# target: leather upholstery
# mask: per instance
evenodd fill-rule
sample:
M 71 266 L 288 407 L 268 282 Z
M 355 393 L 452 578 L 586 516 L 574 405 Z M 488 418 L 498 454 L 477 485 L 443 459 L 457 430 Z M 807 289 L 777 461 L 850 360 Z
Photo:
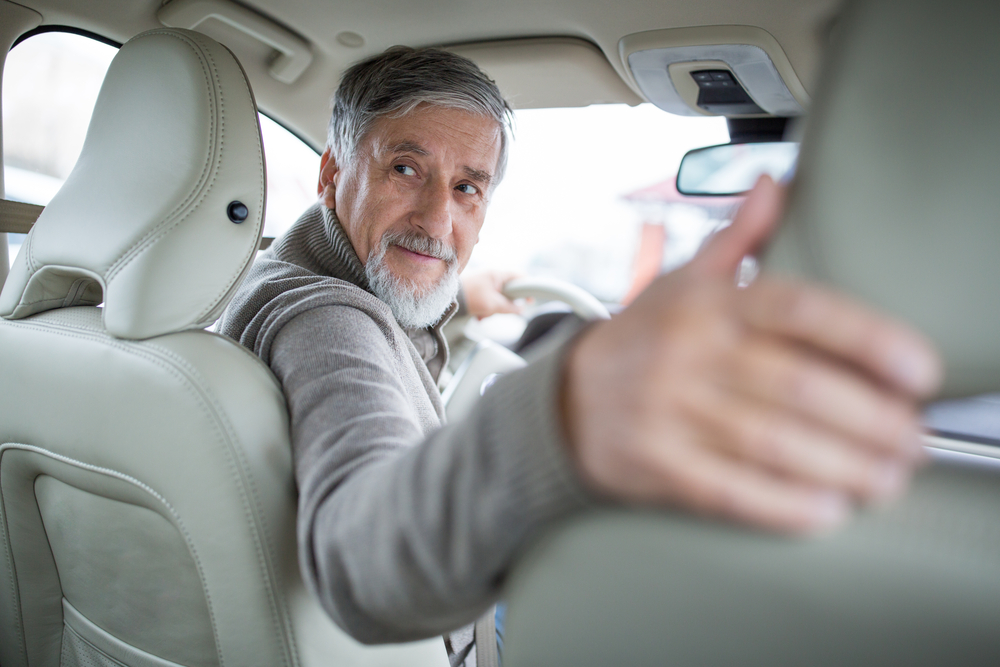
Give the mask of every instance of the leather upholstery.
M 840 35 L 802 145 L 799 171 L 783 228 L 765 259 L 768 271 L 804 276 L 830 284 L 916 325 L 936 342 L 946 362 L 944 396 L 960 396 L 1000 389 L 1000 312 L 994 287 L 1000 279 L 1000 224 L 996 224 L 1000 203 L 1000 134 L 996 127 L 1000 85 L 996 77 L 982 78 L 981 73 L 1000 67 L 1000 45 L 994 28 L 1000 21 L 1000 3 L 971 0 L 952 2 L 887 0 L 855 3 L 841 22 Z
M 676 513 L 611 510 L 586 514 L 542 539 L 513 573 L 504 595 L 508 598 L 504 667 L 547 665 L 602 667 L 606 665 L 817 665 L 992 666 L 1000 655 L 1000 558 L 1000 517 L 1000 461 L 994 459 L 994 471 L 938 466 L 920 475 L 907 499 L 893 507 L 865 512 L 838 534 L 796 540 L 733 527 Z
M 264 210 L 264 169 L 260 135 L 251 92 L 237 61 L 219 44 L 194 32 L 152 30 L 126 44 L 112 63 L 99 96 L 81 155 L 66 183 L 48 205 L 23 244 L 0 296 L 0 316 L 16 319 L 56 307 L 105 303 L 103 314 L 106 329 L 115 337 L 137 339 L 209 325 L 219 316 L 235 286 L 239 284 L 259 244 Z M 239 200 L 249 208 L 249 218 L 235 225 L 226 214 L 229 203 Z
M 1000 665 L 1000 456 L 995 447 L 981 447 L 982 457 L 937 450 L 935 464 L 918 476 L 909 494 L 893 506 L 862 511 L 852 524 L 833 535 L 793 540 L 668 512 L 603 511 L 582 516 L 540 541 L 510 577 L 504 667 L 531 665 Z M 854 3 L 833 31 L 840 40 L 812 109 L 789 214 L 764 267 L 825 280 L 919 324 L 944 346 L 950 392 L 1000 389 L 1000 345 L 996 289 L 1000 243 L 998 169 L 1000 134 L 996 129 L 1000 84 L 981 75 L 1000 64 L 999 5 L 977 0 L 871 0 Z
M 249 266 L 260 235 L 263 206 L 263 166 L 256 112 L 243 72 L 228 50 L 197 33 L 157 29 L 134 38 L 116 56 L 103 87 L 80 163 L 34 228 L 2 295 L 7 317 L 0 321 L 0 662 L 4 667 L 147 666 L 447 665 L 442 639 L 385 647 L 364 647 L 336 628 L 307 592 L 299 576 L 295 530 L 296 502 L 286 406 L 280 386 L 263 362 L 235 342 L 197 327 L 213 320 Z M 239 199 L 249 208 L 249 219 L 237 226 L 226 217 L 228 202 Z

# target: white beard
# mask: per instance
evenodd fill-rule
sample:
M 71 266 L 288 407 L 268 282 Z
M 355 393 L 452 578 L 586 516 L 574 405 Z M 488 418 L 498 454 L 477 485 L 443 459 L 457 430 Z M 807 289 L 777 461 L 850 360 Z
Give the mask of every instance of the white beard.
M 438 240 L 432 239 L 414 232 L 387 232 L 381 239 L 377 248 L 371 253 L 364 267 L 371 291 L 388 305 L 398 323 L 404 328 L 425 328 L 438 322 L 456 297 L 459 286 L 457 260 L 454 250 Z M 414 285 L 409 279 L 395 276 L 388 267 L 385 257 L 390 245 L 397 245 L 406 249 L 443 260 L 447 267 L 445 274 L 431 288 L 423 289 Z

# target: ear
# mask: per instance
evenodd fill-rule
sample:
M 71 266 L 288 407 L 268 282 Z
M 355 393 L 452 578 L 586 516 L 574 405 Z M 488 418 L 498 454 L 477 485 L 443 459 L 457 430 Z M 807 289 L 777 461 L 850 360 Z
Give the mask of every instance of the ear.
M 338 172 L 338 168 L 335 157 L 333 156 L 330 148 L 327 148 L 321 156 L 320 168 L 317 192 L 327 207 L 331 209 L 336 209 L 336 185 L 335 176 Z

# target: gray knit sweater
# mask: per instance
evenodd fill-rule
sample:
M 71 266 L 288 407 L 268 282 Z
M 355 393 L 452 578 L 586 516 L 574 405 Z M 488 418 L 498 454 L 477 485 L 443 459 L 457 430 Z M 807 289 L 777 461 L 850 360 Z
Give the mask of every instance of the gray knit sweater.
M 361 641 L 370 643 L 407 641 L 444 633 L 469 623 L 496 602 L 506 573 L 517 553 L 542 526 L 587 504 L 587 497 L 569 466 L 558 425 L 555 401 L 561 357 L 555 353 L 496 382 L 467 419 L 442 428 L 444 411 L 435 379 L 447 360 L 447 347 L 438 325 L 430 330 L 403 331 L 386 304 L 369 292 L 362 264 L 331 210 L 319 203 L 307 211 L 284 236 L 257 260 L 223 317 L 219 330 L 258 354 L 280 380 L 289 406 L 299 498 L 298 534 L 302 572 L 308 584 L 338 625 Z

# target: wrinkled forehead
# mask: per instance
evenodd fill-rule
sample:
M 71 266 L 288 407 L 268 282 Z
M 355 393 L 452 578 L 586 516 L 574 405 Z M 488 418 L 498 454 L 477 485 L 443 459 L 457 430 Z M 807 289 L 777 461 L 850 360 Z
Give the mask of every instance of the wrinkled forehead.
M 504 125 L 488 115 L 451 107 L 422 103 L 408 110 L 383 115 L 375 120 L 360 140 L 358 149 L 377 157 L 387 157 L 397 154 L 407 154 L 460 161 L 462 167 L 486 174 L 492 180 L 497 179 L 507 142 Z

